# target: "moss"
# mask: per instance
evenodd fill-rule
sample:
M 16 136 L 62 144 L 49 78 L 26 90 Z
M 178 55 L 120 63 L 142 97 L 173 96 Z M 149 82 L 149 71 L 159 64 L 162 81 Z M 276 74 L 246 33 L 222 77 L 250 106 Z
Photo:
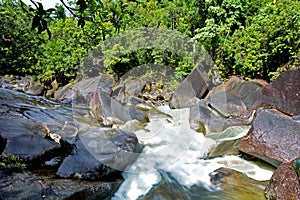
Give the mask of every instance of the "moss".
M 4 169 L 11 171 L 16 171 L 21 170 L 25 168 L 26 168 L 26 164 L 22 162 L 20 158 L 17 156 L 10 154 L 2 154 L 2 156 L 0 158 L 0 169 Z

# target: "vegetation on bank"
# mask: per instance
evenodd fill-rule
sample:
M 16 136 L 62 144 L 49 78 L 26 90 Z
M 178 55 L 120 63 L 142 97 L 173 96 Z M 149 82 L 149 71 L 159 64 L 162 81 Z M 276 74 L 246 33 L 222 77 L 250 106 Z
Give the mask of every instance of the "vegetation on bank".
M 80 67 L 93 48 L 103 44 L 110 37 L 135 28 L 154 27 L 177 31 L 194 39 L 197 44 L 203 45 L 215 62 L 222 76 L 226 77 L 230 75 L 242 75 L 248 78 L 260 78 L 271 80 L 281 72 L 299 65 L 300 59 L 300 2 L 284 0 L 265 0 L 261 1 L 251 0 L 162 0 L 158 1 L 152 0 L 148 1 L 114 0 L 99 1 L 93 0 L 80 0 L 70 1 L 70 6 L 57 6 L 53 9 L 45 10 L 39 2 L 31 8 L 21 1 L 13 0 L 1 0 L 0 15 L 0 74 L 29 75 L 48 85 L 55 80 L 62 85 L 74 80 Z M 110 72 L 121 75 L 133 67 L 148 63 L 164 64 L 175 68 L 179 74 L 186 75 L 192 70 L 192 65 L 179 55 L 173 54 L 166 49 L 160 50 L 151 48 L 131 52 L 116 59 L 106 68 Z M 70 14 L 68 18 L 65 13 L 66 8 Z

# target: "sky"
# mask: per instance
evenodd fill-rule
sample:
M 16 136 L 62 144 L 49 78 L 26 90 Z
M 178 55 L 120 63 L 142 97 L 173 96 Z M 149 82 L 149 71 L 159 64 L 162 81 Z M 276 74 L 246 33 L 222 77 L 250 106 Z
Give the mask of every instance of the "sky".
M 59 0 L 34 0 L 37 2 L 41 2 L 43 5 L 44 9 L 53 8 L 54 8 L 57 3 L 61 4 Z M 31 0 L 22 0 L 23 2 L 29 5 L 33 5 L 30 1 Z M 35 8 L 34 6 L 32 7 Z

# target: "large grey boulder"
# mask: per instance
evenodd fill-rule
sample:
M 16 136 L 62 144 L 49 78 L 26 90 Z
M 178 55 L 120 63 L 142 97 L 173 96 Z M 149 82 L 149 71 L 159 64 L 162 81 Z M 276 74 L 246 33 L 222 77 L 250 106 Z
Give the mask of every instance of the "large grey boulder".
M 133 133 L 115 129 L 104 129 L 100 127 L 89 127 L 78 132 L 78 139 L 75 143 L 76 147 L 73 153 L 64 159 L 57 171 L 57 175 L 61 177 L 68 178 L 91 179 L 98 179 L 115 173 L 124 170 L 127 166 L 135 161 L 142 149 L 136 137 Z
M 3 153 L 7 154 L 11 154 L 19 157 L 23 160 L 27 162 L 34 162 L 36 161 L 50 158 L 52 153 L 61 151 L 61 146 L 57 143 L 44 137 L 45 135 L 44 131 L 41 125 L 38 123 L 28 119 L 12 119 L 0 118 L 0 136 L 7 141 L 4 149 Z
M 101 75 L 92 78 L 86 79 L 81 80 L 77 82 L 68 84 L 60 88 L 55 92 L 54 96 L 56 99 L 63 100 L 72 101 L 74 105 L 80 104 L 84 104 L 88 105 L 89 102 L 92 98 L 95 91 L 100 90 L 107 92 L 109 95 L 112 91 L 112 86 L 113 86 L 115 82 L 114 78 L 110 75 L 106 74 L 99 74 Z
M 147 121 L 147 117 L 146 113 L 132 105 L 123 105 L 105 92 L 101 90 L 97 91 L 95 91 L 93 97 L 90 102 L 89 104 L 89 108 L 93 117 L 97 119 L 102 125 L 107 126 L 111 126 L 115 124 L 122 124 L 133 119 L 139 120 L 142 121 Z
M 198 103 L 198 100 L 205 97 L 208 92 L 214 87 L 220 84 L 219 78 L 216 72 L 212 68 L 212 64 L 207 61 L 208 60 L 204 60 L 199 63 L 199 64 L 179 85 L 175 90 L 173 95 L 170 101 L 170 107 L 175 108 L 180 108 L 189 107 Z
M 216 107 L 208 100 L 201 99 L 199 103 L 195 105 L 190 107 L 189 121 L 191 128 L 199 132 L 206 134 L 215 133 L 219 133 L 229 127 L 234 126 L 240 126 L 252 124 L 251 123 L 253 119 L 254 111 L 244 116 L 230 117 L 231 114 L 238 115 L 245 111 L 244 106 L 241 101 L 237 101 L 238 104 L 228 101 L 226 105 L 226 100 L 222 105 L 222 102 L 216 103 Z M 239 110 L 240 107 L 241 113 Z
M 289 162 L 295 159 L 300 157 L 300 123 L 294 120 L 290 117 L 279 112 L 273 109 L 262 109 L 257 112 L 257 115 L 247 136 L 242 142 L 239 147 L 240 150 L 246 153 L 254 156 L 266 161 L 275 166 L 278 166 L 282 162 Z
M 223 92 L 229 93 L 235 96 L 243 102 L 248 110 L 256 109 L 253 107 L 256 106 L 257 102 L 260 98 L 260 93 L 262 89 L 265 85 L 267 85 L 268 84 L 263 81 L 259 80 L 254 80 L 250 82 L 235 76 L 232 76 L 224 85 L 220 85 L 216 87 L 211 90 L 208 96 L 212 96 L 212 95 Z

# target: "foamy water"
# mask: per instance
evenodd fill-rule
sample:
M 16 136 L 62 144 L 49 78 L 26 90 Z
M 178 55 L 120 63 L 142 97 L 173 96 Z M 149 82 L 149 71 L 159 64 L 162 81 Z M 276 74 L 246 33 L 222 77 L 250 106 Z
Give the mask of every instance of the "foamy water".
M 261 168 L 236 156 L 228 156 L 217 158 L 207 160 L 203 159 L 214 145 L 219 141 L 226 140 L 226 136 L 231 139 L 242 137 L 247 133 L 249 127 L 238 127 L 230 128 L 222 133 L 222 137 L 214 140 L 209 138 L 205 138 L 202 134 L 190 129 L 188 120 L 189 116 L 189 109 L 181 109 L 171 110 L 166 107 L 158 108 L 169 115 L 157 117 L 153 116 L 145 129 L 141 130 L 135 132 L 139 140 L 145 147 L 136 162 L 132 165 L 123 173 L 124 181 L 112 199 L 135 199 L 148 193 L 154 185 L 159 183 L 162 178 L 159 171 L 164 171 L 170 174 L 180 183 L 186 187 L 190 187 L 194 185 L 201 185 L 210 190 L 215 190 L 214 186 L 210 182 L 210 178 L 209 174 L 220 167 L 225 167 L 239 171 L 256 180 L 268 180 L 272 177 L 273 172 Z

